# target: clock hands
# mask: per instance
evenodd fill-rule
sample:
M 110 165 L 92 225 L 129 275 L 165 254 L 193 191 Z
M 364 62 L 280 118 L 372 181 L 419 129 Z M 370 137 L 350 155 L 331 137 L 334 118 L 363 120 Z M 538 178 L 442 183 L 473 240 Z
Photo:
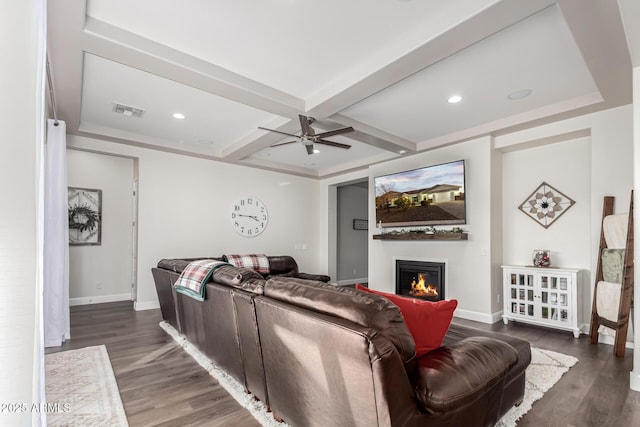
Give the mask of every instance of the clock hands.
M 254 216 L 250 215 L 238 214 L 238 216 L 251 218 L 258 222 L 259 222 L 259 218 L 258 220 L 257 216 L 253 215 Z

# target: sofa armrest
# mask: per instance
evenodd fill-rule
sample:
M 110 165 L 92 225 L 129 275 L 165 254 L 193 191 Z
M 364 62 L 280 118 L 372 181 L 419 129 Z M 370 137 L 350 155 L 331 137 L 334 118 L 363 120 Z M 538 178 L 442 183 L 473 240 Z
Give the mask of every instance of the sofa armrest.
M 325 282 L 325 283 L 330 281 L 330 276 L 317 274 L 312 274 L 304 273 L 300 272 L 297 277 L 301 279 L 318 281 Z
M 433 414 L 449 412 L 472 405 L 479 399 L 485 399 L 487 394 L 493 390 L 497 393 L 502 393 L 504 378 L 508 370 L 518 362 L 518 354 L 514 348 L 502 341 L 486 337 L 470 337 L 446 347 L 441 347 L 425 355 L 418 359 L 418 368 L 415 374 L 413 383 L 416 396 L 424 410 Z

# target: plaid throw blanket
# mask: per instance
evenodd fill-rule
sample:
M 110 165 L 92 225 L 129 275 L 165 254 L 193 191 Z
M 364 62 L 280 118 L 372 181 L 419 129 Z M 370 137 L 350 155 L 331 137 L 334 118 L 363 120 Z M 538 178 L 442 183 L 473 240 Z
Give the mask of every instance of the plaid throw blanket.
M 263 275 L 267 275 L 270 273 L 269 262 L 267 256 L 263 254 L 250 254 L 246 255 L 224 255 L 222 258 L 231 264 L 237 267 L 242 267 L 254 270 L 259 273 Z
M 210 278 L 214 270 L 219 267 L 225 265 L 229 265 L 227 262 L 205 259 L 191 262 L 187 265 L 174 285 L 174 289 L 178 292 L 200 301 L 205 300 L 205 285 Z

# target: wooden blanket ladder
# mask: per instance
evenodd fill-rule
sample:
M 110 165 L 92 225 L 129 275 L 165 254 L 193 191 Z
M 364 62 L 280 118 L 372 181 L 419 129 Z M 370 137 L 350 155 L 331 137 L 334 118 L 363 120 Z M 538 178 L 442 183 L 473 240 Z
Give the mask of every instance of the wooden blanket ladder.
M 602 325 L 615 330 L 614 352 L 616 357 L 624 357 L 633 294 L 634 278 L 634 235 L 633 212 L 633 192 L 632 190 L 628 218 L 628 224 L 620 290 L 621 293 L 617 321 L 612 321 L 598 315 L 596 300 L 598 293 L 598 283 L 604 280 L 603 275 L 602 256 L 603 250 L 607 248 L 604 226 L 601 227 L 601 232 L 592 308 L 590 328 L 590 344 L 598 344 L 598 329 Z M 604 196 L 602 221 L 606 217 L 613 214 L 614 196 Z

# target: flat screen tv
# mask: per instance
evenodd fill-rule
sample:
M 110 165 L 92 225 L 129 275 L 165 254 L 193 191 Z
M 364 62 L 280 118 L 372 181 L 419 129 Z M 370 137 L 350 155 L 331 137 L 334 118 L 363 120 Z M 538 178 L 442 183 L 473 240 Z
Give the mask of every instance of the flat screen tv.
M 374 178 L 376 211 L 376 223 L 385 227 L 450 225 L 466 223 L 465 190 L 465 164 L 463 160 L 453 162 L 420 168 L 377 177 Z

